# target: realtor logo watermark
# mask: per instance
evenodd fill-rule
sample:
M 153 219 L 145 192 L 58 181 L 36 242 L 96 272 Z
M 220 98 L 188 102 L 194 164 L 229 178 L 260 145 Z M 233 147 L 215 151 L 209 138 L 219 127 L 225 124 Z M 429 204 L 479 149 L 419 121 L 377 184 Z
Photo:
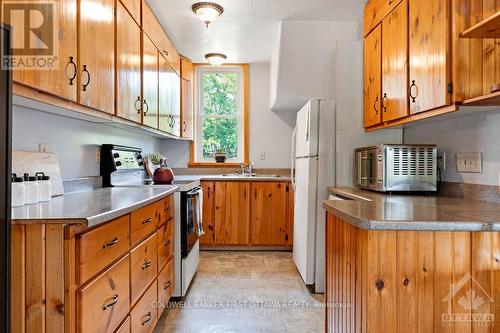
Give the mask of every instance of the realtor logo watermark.
M 11 52 L 2 49 L 1 69 L 29 70 L 52 70 L 58 68 L 58 56 L 59 48 L 58 33 L 59 35 L 57 1 L 42 1 L 38 2 L 28 1 L 15 1 L 3 0 L 1 9 L 2 15 L 2 21 L 11 26 Z M 2 40 L 2 48 L 5 44 Z
M 495 320 L 495 314 L 490 312 L 494 307 L 494 300 L 470 273 L 466 273 L 457 283 L 450 284 L 450 290 L 443 300 L 443 302 L 447 302 L 448 306 L 447 313 L 442 313 L 442 326 L 458 326 L 493 327 Z

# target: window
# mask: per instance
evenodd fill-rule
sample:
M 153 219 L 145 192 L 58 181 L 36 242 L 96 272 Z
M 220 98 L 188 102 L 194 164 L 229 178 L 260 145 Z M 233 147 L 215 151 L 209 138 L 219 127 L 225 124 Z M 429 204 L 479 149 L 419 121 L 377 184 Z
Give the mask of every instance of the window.
M 214 153 L 225 153 L 227 157 L 225 164 L 234 164 L 247 162 L 247 99 L 247 65 L 233 66 L 216 67 L 208 66 L 196 66 L 196 90 L 195 127 L 194 148 L 191 152 L 191 164 L 208 164 L 215 163 Z

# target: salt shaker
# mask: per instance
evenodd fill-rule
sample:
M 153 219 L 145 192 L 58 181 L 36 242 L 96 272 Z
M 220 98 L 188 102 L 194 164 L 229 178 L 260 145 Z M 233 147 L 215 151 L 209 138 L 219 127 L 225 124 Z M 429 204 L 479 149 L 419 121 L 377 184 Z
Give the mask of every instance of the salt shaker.
M 23 182 L 23 178 L 19 177 L 15 174 L 12 175 L 11 198 L 11 206 L 14 207 L 21 206 L 25 205 L 26 199 L 26 190 L 25 185 Z
M 40 192 L 39 188 L 39 184 L 36 177 L 35 176 L 31 176 L 27 173 L 24 174 L 24 178 L 26 189 L 26 204 L 37 204 L 39 201 Z
M 38 172 L 34 175 L 38 178 L 37 179 L 39 186 L 39 202 L 43 202 L 51 200 L 52 194 L 51 184 L 50 181 L 50 177 L 45 175 L 43 172 Z

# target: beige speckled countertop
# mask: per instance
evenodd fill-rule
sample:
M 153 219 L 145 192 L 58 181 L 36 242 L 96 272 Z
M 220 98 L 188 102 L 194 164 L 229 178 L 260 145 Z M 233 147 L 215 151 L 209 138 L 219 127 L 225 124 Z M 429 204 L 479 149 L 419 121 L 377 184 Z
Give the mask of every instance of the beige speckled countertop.
M 340 188 L 330 187 L 329 192 L 349 200 L 340 201 L 336 200 L 328 200 L 323 202 L 323 206 L 327 211 L 344 220 L 358 227 L 369 230 L 410 230 L 433 231 L 500 231 L 500 204 L 472 200 L 468 199 L 421 195 L 395 194 L 387 194 L 353 188 Z
M 183 180 L 189 180 L 212 181 L 253 181 L 257 182 L 259 181 L 278 182 L 282 181 L 283 182 L 288 182 L 292 179 L 288 176 L 281 175 L 273 176 L 275 175 L 263 176 L 250 176 L 232 175 L 228 174 L 226 175 L 218 174 L 214 175 L 210 174 L 203 175 L 176 175 L 174 179 Z
M 102 188 L 91 191 L 86 191 L 69 193 L 62 196 L 52 198 L 50 201 L 33 205 L 28 205 L 12 208 L 12 223 L 51 223 L 80 224 L 85 227 L 91 227 L 103 222 L 116 218 L 161 199 L 178 190 L 178 186 L 170 185 L 172 186 L 146 187 L 128 187 Z

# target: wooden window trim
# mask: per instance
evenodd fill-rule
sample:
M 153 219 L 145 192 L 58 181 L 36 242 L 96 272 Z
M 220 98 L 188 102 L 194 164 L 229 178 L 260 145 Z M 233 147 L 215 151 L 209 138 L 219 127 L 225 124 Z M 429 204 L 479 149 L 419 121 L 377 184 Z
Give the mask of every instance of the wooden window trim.
M 243 126 L 243 163 L 248 164 L 249 162 L 249 74 L 249 64 L 225 64 L 224 67 L 240 67 L 243 72 L 243 76 L 242 80 L 243 84 L 243 116 L 242 118 L 244 123 Z M 207 162 L 195 162 L 196 136 L 195 134 L 192 141 L 190 141 L 190 155 L 188 165 L 189 168 L 202 167 L 211 167 L 218 168 L 229 167 L 233 168 L 239 166 L 240 163 L 229 162 L 225 163 Z M 197 67 L 202 66 L 208 66 L 205 64 L 193 64 L 193 72 L 196 72 Z M 194 113 L 196 119 L 198 117 L 196 107 Z M 197 121 L 194 121 L 194 126 L 196 126 Z M 198 84 L 195 78 L 195 85 Z M 196 127 L 193 132 L 196 133 Z

